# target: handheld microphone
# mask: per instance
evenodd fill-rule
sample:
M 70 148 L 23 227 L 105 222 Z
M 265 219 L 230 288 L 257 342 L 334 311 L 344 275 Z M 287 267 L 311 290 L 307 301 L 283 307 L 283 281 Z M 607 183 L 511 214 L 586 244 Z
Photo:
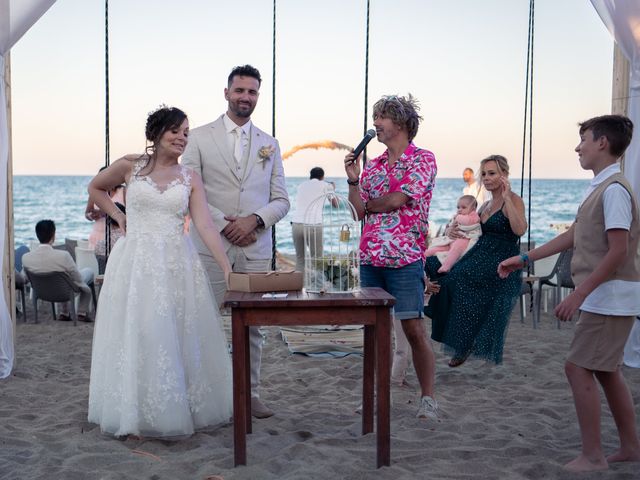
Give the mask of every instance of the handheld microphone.
M 355 148 L 353 151 L 354 157 L 354 163 L 358 157 L 362 152 L 367 145 L 376 135 L 376 131 L 373 129 L 369 129 L 362 140 Z

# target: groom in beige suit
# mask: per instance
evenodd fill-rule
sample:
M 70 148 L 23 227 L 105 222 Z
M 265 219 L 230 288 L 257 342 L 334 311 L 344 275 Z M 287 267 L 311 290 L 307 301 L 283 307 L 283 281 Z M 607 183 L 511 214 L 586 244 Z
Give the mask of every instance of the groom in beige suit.
M 250 117 L 257 103 L 261 79 L 259 71 L 250 65 L 234 67 L 228 78 L 228 84 L 224 91 L 228 106 L 227 112 L 213 122 L 190 131 L 188 144 L 182 158 L 183 165 L 193 168 L 202 177 L 211 214 L 222 235 L 224 245 L 234 272 L 257 272 L 270 270 L 272 251 L 271 227 L 286 215 L 290 206 L 287 193 L 281 156 L 278 141 L 251 123 Z M 250 327 L 252 400 L 251 405 L 253 415 L 258 418 L 266 418 L 274 413 L 260 401 L 258 393 L 263 336 L 257 327 Z M 222 303 L 226 288 L 224 274 L 200 239 L 195 229 L 191 229 L 191 235 L 209 276 L 210 284 L 218 304 Z

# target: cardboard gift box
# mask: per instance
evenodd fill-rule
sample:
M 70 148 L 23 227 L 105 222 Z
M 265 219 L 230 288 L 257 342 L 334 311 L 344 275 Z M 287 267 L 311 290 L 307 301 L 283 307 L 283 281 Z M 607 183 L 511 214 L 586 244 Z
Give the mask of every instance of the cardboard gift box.
M 242 273 L 231 272 L 229 290 L 245 292 L 269 292 L 293 290 L 301 290 L 303 286 L 303 279 L 302 272 L 296 271 L 272 271 L 268 272 Z

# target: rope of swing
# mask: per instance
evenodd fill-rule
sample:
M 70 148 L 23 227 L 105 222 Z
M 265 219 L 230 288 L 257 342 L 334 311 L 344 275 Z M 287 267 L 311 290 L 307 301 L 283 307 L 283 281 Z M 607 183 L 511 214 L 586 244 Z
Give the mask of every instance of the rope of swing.
M 370 0 L 367 0 L 366 21 L 365 55 L 365 71 L 364 94 L 364 112 L 363 135 L 366 135 L 368 128 L 367 126 L 368 122 L 368 82 L 369 60 L 369 36 L 370 14 Z M 363 169 L 367 159 L 366 153 L 367 151 L 366 146 L 363 152 Z
M 370 0 L 367 0 L 366 19 L 365 49 L 365 58 L 364 93 L 364 112 L 363 135 L 366 135 L 368 128 L 367 129 L 368 119 L 368 88 L 369 66 L 369 37 L 370 15 Z M 367 148 L 366 145 L 362 153 L 362 170 L 364 170 L 367 157 Z M 364 226 L 364 217 L 360 222 L 360 230 L 362 234 Z
M 109 166 L 110 162 L 110 135 L 109 128 L 110 124 L 109 117 L 109 103 L 110 105 L 109 96 L 109 45 L 108 10 L 109 4 L 108 0 L 105 0 L 105 166 Z M 105 256 L 107 259 L 111 250 L 111 237 L 110 233 L 111 229 L 111 222 L 108 221 L 108 216 L 105 219 Z
M 273 29 L 272 52 L 272 135 L 275 139 L 276 133 L 276 0 L 273 0 Z M 276 271 L 276 254 L 277 250 L 276 245 L 276 228 L 273 224 L 271 233 L 272 241 L 272 252 L 271 269 Z
M 530 0 L 529 7 L 529 14 L 526 73 L 525 90 L 524 121 L 522 151 L 521 181 L 520 194 L 524 199 L 524 187 L 527 139 L 527 129 L 528 131 L 528 154 L 529 158 L 528 171 L 528 194 L 527 219 L 529 227 L 527 231 L 527 244 L 529 249 L 531 245 L 531 213 L 532 171 L 532 134 L 533 112 L 533 90 L 534 68 L 533 60 L 534 56 L 534 6 L 535 0 Z

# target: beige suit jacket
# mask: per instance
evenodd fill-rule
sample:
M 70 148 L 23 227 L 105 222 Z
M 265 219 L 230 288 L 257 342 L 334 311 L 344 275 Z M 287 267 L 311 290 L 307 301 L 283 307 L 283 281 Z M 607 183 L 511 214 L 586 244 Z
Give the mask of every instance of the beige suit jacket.
M 245 254 L 249 260 L 265 260 L 271 258 L 272 252 L 271 226 L 284 218 L 290 207 L 279 145 L 277 140 L 252 124 L 249 158 L 244 172 L 238 172 L 235 158 L 227 143 L 226 130 L 221 116 L 215 121 L 190 131 L 188 144 L 182 158 L 182 164 L 196 171 L 202 178 L 211 215 L 220 232 L 229 223 L 223 217 L 228 216 L 245 216 L 256 213 L 265 221 L 265 229 L 257 229 L 257 241 L 243 248 Z M 196 229 L 192 227 L 191 236 L 199 252 L 210 255 L 209 251 L 198 235 Z M 262 147 L 271 147 L 274 152 L 267 158 L 261 158 L 258 153 Z M 226 251 L 231 245 L 223 235 L 222 239 Z
M 22 258 L 23 267 L 34 273 L 45 273 L 62 271 L 68 273 L 73 281 L 81 290 L 90 291 L 70 254 L 66 251 L 54 249 L 50 244 L 40 244 L 37 248 L 30 252 L 25 254 Z

